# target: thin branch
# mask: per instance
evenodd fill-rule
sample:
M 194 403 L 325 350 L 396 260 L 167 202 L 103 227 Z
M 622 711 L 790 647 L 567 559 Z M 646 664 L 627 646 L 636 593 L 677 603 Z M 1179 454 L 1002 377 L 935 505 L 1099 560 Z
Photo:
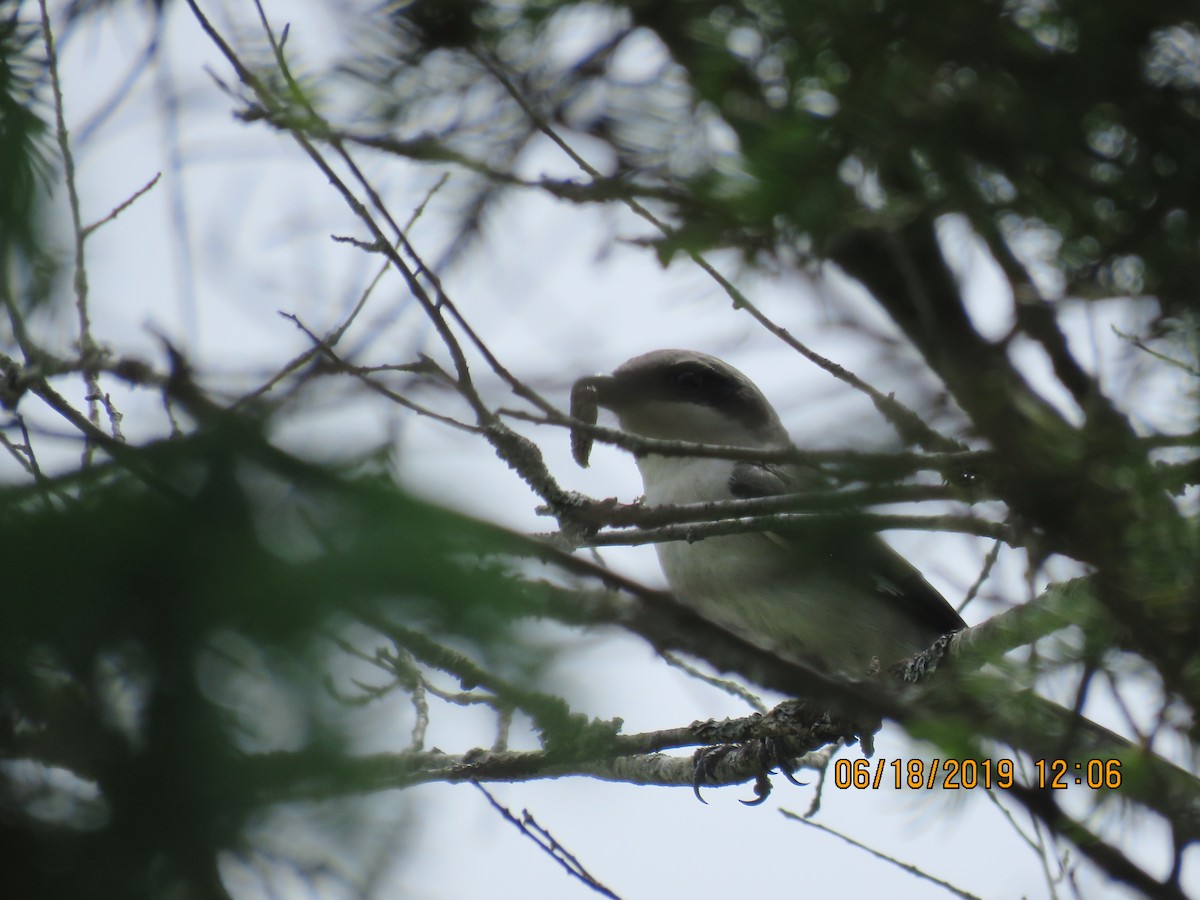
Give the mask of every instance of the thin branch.
M 762 700 L 738 682 L 728 679 L 719 678 L 704 672 L 693 666 L 675 654 L 668 651 L 661 654 L 663 659 L 671 666 L 680 670 L 689 676 L 705 683 L 744 702 L 759 714 L 767 713 L 767 708 Z
M 1189 900 L 1176 881 L 1162 882 L 1154 878 L 1120 850 L 1065 813 L 1058 804 L 1053 793 L 1039 788 L 1015 785 L 1008 791 L 1032 814 L 1042 820 L 1050 831 L 1067 839 L 1087 858 L 1114 879 L 1131 886 L 1146 896 L 1168 900 Z
M 498 453 L 551 506 L 570 509 L 575 495 L 562 489 L 548 469 L 537 445 L 503 425 L 478 394 L 462 347 L 446 319 L 447 313 L 464 332 L 495 372 L 521 396 L 550 413 L 555 409 L 516 379 L 504 368 L 458 311 L 383 204 L 382 199 L 340 143 L 333 139 L 330 143 L 368 197 L 371 204 L 395 235 L 389 241 L 380 224 L 299 127 L 291 127 L 287 130 L 373 236 L 378 245 L 399 271 L 413 296 L 423 308 L 451 358 L 459 392 L 472 409 L 484 435 Z M 242 82 L 250 88 L 264 105 L 268 117 L 282 112 L 269 88 L 250 71 L 192 0 L 186 0 L 193 15 L 234 68 Z M 295 96 L 304 97 L 290 76 L 285 57 L 260 7 L 260 15 L 282 72 L 293 86 Z M 304 100 L 307 116 L 306 126 L 324 135 L 322 120 Z M 434 285 L 436 299 L 426 290 L 417 273 L 421 273 Z M 416 263 L 409 265 L 393 243 Z
M 832 521 L 845 522 L 845 516 L 797 515 L 776 513 L 771 515 L 751 516 L 620 531 L 605 531 L 586 538 L 584 545 L 593 547 L 614 546 L 638 546 L 674 541 L 692 542 L 711 537 L 745 533 L 799 530 L 806 528 L 827 528 Z M 1025 540 L 1018 531 L 1010 526 L 966 516 L 947 515 L 935 516 L 913 516 L 854 513 L 850 521 L 868 531 L 907 530 L 960 533 L 995 539 L 1013 546 L 1022 546 Z
M 1123 332 L 1114 325 L 1111 325 L 1112 331 L 1119 337 L 1130 342 L 1133 346 L 1159 360 L 1179 369 L 1189 375 L 1200 377 L 1200 369 L 1155 350 L 1149 346 L 1138 337 Z
M 160 179 L 162 173 L 158 172 L 150 180 L 127 199 L 117 206 L 101 219 L 87 226 L 82 229 L 82 236 L 85 240 L 95 231 L 115 219 L 144 195 L 156 186 Z
M 440 312 L 443 306 L 452 307 L 436 278 L 423 263 L 404 231 L 394 219 L 376 190 L 339 141 L 334 136 L 318 112 L 307 100 L 305 93 L 292 75 L 282 44 L 277 40 L 260 1 L 255 0 L 255 6 L 281 75 L 289 89 L 289 96 L 299 100 L 310 120 L 308 127 L 318 123 L 320 139 L 328 141 L 366 195 L 371 205 L 393 231 L 393 239 L 389 240 L 368 209 L 333 171 L 303 130 L 289 126 L 288 131 L 327 176 L 374 235 L 382 251 L 386 252 L 403 276 L 414 296 L 425 309 L 451 357 L 462 395 L 472 407 L 482 425 L 494 418 L 475 389 L 465 354 Z M 266 86 L 252 75 L 248 81 L 243 73 L 249 74 L 249 69 L 239 62 L 237 68 L 244 81 L 264 100 L 272 97 Z M 218 38 L 205 18 L 201 24 L 231 61 L 233 52 L 227 43 Z M 418 279 L 419 271 L 433 282 L 437 297 L 435 302 Z M 414 262 L 416 269 L 410 268 L 392 247 L 399 246 Z M 196 15 L 200 15 L 193 0 L 188 1 Z M 483 343 L 467 329 L 477 344 Z
M 53 496 L 70 502 L 71 498 L 60 482 L 52 480 L 46 476 L 39 463 L 33 446 L 29 429 L 23 416 L 18 413 L 12 418 L 21 432 L 23 444 L 16 444 L 0 429 L 0 443 L 33 479 L 33 487 L 47 510 L 54 509 Z
M 473 433 L 482 433 L 483 429 L 437 412 L 405 397 L 371 379 L 363 368 L 354 366 L 342 360 L 332 347 L 303 324 L 297 316 L 280 310 L 279 315 L 291 322 L 313 342 L 315 350 L 325 355 L 337 370 L 353 375 L 372 390 L 386 397 L 399 405 L 420 415 L 462 431 Z
M 1011 811 L 1001 802 L 999 793 L 995 791 L 985 791 L 984 796 L 1005 819 L 1021 841 L 1027 845 L 1038 860 L 1046 881 L 1052 900 L 1058 896 L 1055 886 L 1056 877 L 1050 868 L 1049 859 L 1053 858 L 1051 847 L 1046 844 L 1042 823 L 1036 818 L 1031 819 L 1034 831 L 1034 837 L 1027 834 Z M 1062 879 L 1060 873 L 1057 879 Z
M 508 751 L 508 742 L 513 720 L 513 709 L 506 707 L 496 709 L 497 717 L 496 735 L 491 750 L 493 754 Z
M 415 715 L 410 744 L 411 749 L 416 750 L 423 749 L 430 718 L 430 710 L 426 695 L 427 682 L 417 668 L 412 654 L 406 650 L 401 654 L 391 654 L 397 668 L 403 667 L 411 679 L 409 692 Z
M 705 787 L 737 786 L 755 780 L 763 774 L 762 742 L 769 739 L 798 749 L 790 765 L 813 764 L 807 749 L 828 746 L 843 737 L 844 726 L 822 715 L 803 728 L 785 714 L 777 717 L 771 714 L 696 723 L 688 726 L 629 735 L 610 734 L 603 740 L 532 751 L 471 751 L 461 754 L 414 750 L 347 757 L 336 770 L 317 769 L 326 773 L 322 778 L 308 777 L 294 783 L 290 777 L 297 772 L 311 773 L 315 770 L 302 763 L 311 751 L 269 753 L 245 757 L 243 765 L 259 773 L 253 780 L 278 798 L 301 799 L 408 787 L 423 783 L 516 782 L 574 776 L 633 784 L 693 788 L 697 779 L 693 755 L 665 755 L 661 750 L 738 744 L 703 774 Z M 794 705 L 791 700 L 776 709 Z
M 10 323 L 13 335 L 27 365 L 34 365 L 41 361 L 42 353 L 29 336 L 23 314 L 9 290 L 6 279 L 0 279 L 0 297 L 3 301 Z
M 72 406 L 66 399 L 53 388 L 45 377 L 26 371 L 22 388 L 36 395 L 80 432 L 91 443 L 105 450 L 115 461 L 149 485 L 165 495 L 180 500 L 186 499 L 180 491 L 149 468 L 142 453 L 128 446 L 121 440 L 111 436 Z M 0 353 L 0 369 L 19 370 L 14 360 Z
M 623 528 L 712 522 L 743 517 L 792 512 L 834 512 L 857 513 L 867 507 L 887 504 L 953 500 L 961 499 L 951 490 L 942 486 L 911 484 L 887 484 L 863 488 L 790 493 L 754 498 L 646 506 L 641 502 L 618 504 L 611 500 L 591 501 L 580 505 L 573 517 L 576 522 L 595 528 L 604 527 Z
M 186 188 L 189 180 L 184 177 L 184 157 L 179 92 L 176 87 L 171 67 L 175 54 L 161 53 L 152 56 L 155 96 L 158 107 L 158 120 L 161 124 L 160 136 L 168 170 L 172 176 L 165 186 L 166 200 L 171 223 L 171 241 L 177 298 L 186 334 L 193 342 L 198 342 L 200 334 L 195 255 L 188 213 Z M 153 17 L 155 30 L 161 35 L 167 21 L 167 16 L 157 15 Z
M 506 705 L 521 709 L 529 715 L 535 726 L 549 743 L 562 737 L 566 731 L 577 731 L 589 723 L 573 714 L 565 702 L 557 697 L 517 686 L 502 679 L 460 654 L 438 644 L 423 634 L 401 625 L 366 606 L 357 611 L 358 618 L 391 640 L 425 664 L 449 673 L 465 684 L 482 686 L 490 691 Z
M 965 900 L 981 900 L 978 896 L 965 891 L 948 882 L 931 875 L 914 865 L 902 862 L 869 846 L 858 841 L 843 833 L 782 808 L 781 813 L 784 817 L 838 838 L 843 841 L 918 878 L 932 883 Z
M 804 815 L 806 819 L 812 818 L 820 810 L 830 762 L 836 754 L 843 746 L 843 742 L 839 741 L 807 754 L 796 762 L 796 768 L 812 770 L 818 772 L 818 777 L 809 806 Z
M 32 449 L 29 443 L 28 432 L 22 420 L 20 424 L 24 437 L 24 444 L 15 444 L 7 435 L 0 431 L 0 442 L 22 468 L 40 482 L 44 478 L 32 455 Z
M 541 191 L 558 199 L 578 204 L 595 203 L 608 203 L 628 197 L 683 202 L 684 196 L 679 190 L 636 184 L 623 177 L 607 177 L 597 173 L 587 184 L 571 179 L 540 178 L 528 179 L 493 167 L 486 163 L 455 150 L 436 138 L 425 136 L 407 140 L 373 134 L 365 135 L 331 127 L 328 135 L 337 140 L 423 163 L 446 163 L 484 177 L 487 181 L 508 186 Z
M 955 609 L 961 614 L 978 594 L 991 572 L 998 558 L 1003 542 L 997 539 L 987 554 L 979 574 L 968 590 L 962 601 Z
M 121 429 L 121 423 L 124 417 L 118 410 L 113 402 L 110 393 L 106 392 L 97 398 L 103 405 L 105 409 L 110 423 L 111 432 L 113 438 L 124 443 L 125 439 Z M 93 399 L 90 397 L 85 399 Z
M 561 866 L 567 873 L 598 893 L 613 900 L 621 899 L 590 874 L 575 855 L 569 852 L 548 832 L 536 823 L 527 809 L 520 820 L 497 800 L 479 781 L 473 781 L 474 786 L 486 797 L 490 805 L 515 827 Z
M 74 160 L 66 125 L 63 96 L 59 76 L 56 50 L 46 0 L 39 0 L 43 40 L 45 46 L 54 102 L 57 140 L 62 158 L 64 179 L 67 192 L 74 238 L 74 287 L 79 328 L 79 345 L 83 360 L 90 361 L 97 355 L 98 349 L 92 337 L 88 300 L 88 285 L 84 246 L 86 233 L 82 223 L 79 197 L 76 183 Z M 103 396 L 97 370 L 88 364 L 83 371 L 87 399 L 88 421 L 99 429 L 99 398 Z M 88 441 L 83 456 L 83 465 L 90 465 L 95 447 L 94 441 Z
M 885 395 L 841 366 L 816 353 L 768 317 L 698 251 L 686 249 L 688 256 L 726 292 L 735 310 L 744 310 L 766 329 L 794 350 L 839 380 L 866 394 L 907 444 L 915 444 L 928 451 L 955 452 L 967 449 L 962 443 L 942 435 L 930 427 L 913 411 L 904 406 L 891 395 Z M 533 106 L 494 60 L 477 50 L 474 55 L 509 94 L 542 134 L 548 138 L 578 167 L 596 182 L 605 181 L 604 176 L 571 147 Z M 627 192 L 619 198 L 630 210 L 668 237 L 673 236 L 673 229 Z
M 84 121 L 77 130 L 76 144 L 83 149 L 100 129 L 104 126 L 127 99 L 147 66 L 154 58 L 159 49 L 161 35 L 156 16 L 151 25 L 150 35 L 143 50 L 131 61 L 128 70 L 103 104 Z
M 1071 351 L 1058 322 L 1055 311 L 1043 296 L 1001 232 L 996 216 L 989 213 L 970 217 L 972 224 L 982 236 L 994 260 L 999 264 L 1014 293 L 1015 317 L 1021 328 L 1042 346 L 1050 360 L 1056 377 L 1086 414 L 1090 416 L 1102 411 L 1109 416 L 1117 415 L 1097 382 L 1079 363 Z
M 277 372 L 258 387 L 240 397 L 231 405 L 231 409 L 237 409 L 272 391 L 283 380 L 310 362 L 322 352 L 322 347 L 318 345 L 304 351 L 282 366 Z M 358 316 L 392 264 L 386 260 L 361 294 L 355 305 L 345 319 L 321 339 L 320 343 L 330 348 L 335 347 L 342 337 Z
M 797 463 L 812 466 L 837 465 L 860 472 L 869 472 L 897 476 L 928 470 L 940 471 L 949 477 L 982 471 L 996 458 L 990 451 L 975 451 L 940 453 L 876 453 L 844 450 L 830 451 L 810 451 L 791 446 L 772 449 L 750 448 L 649 438 L 562 415 L 540 416 L 516 409 L 500 408 L 499 415 L 539 425 L 568 428 L 584 432 L 596 440 L 619 447 L 637 455 L 648 454 L 738 460 L 767 463 Z

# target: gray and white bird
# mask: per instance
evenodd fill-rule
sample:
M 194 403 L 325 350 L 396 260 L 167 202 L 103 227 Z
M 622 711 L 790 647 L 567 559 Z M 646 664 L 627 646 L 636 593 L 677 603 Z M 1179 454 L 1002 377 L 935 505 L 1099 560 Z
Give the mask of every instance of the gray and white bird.
M 797 657 L 830 674 L 861 678 L 877 663 L 885 667 L 927 649 L 939 636 L 965 627 L 958 613 L 908 562 L 849 516 L 846 523 L 779 533 L 750 533 L 656 544 L 657 554 L 673 593 L 705 617 L 765 647 Z M 572 394 L 573 413 L 594 422 L 596 405 L 613 411 L 624 431 L 647 438 L 773 450 L 793 446 L 779 416 L 757 386 L 740 371 L 713 356 L 686 350 L 659 350 L 630 359 L 609 375 L 579 379 Z M 636 455 L 648 505 L 662 505 L 761 497 L 828 488 L 826 476 L 811 467 L 644 453 Z M 576 460 L 587 465 L 586 439 L 576 438 Z

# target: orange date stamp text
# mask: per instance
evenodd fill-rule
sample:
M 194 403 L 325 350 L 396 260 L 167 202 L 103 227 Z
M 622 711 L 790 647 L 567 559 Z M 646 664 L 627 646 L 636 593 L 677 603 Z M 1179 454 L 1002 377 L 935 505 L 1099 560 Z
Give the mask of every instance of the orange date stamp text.
M 1033 761 L 1028 777 L 1018 779 L 1018 771 L 1013 759 L 879 759 L 875 760 L 839 758 L 833 764 L 833 784 L 840 789 L 931 789 L 939 787 L 946 790 L 1007 789 L 1018 785 L 1033 786 L 1042 789 L 1065 789 L 1071 785 L 1086 786 L 1092 789 L 1119 789 L 1122 782 L 1121 761 L 1113 759 L 1089 759 L 1076 762 L 1062 759 L 1041 759 Z

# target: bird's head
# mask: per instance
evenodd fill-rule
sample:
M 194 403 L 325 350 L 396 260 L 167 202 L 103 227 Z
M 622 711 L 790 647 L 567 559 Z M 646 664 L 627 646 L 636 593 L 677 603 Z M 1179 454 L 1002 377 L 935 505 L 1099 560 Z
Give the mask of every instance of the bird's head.
M 657 350 L 634 358 L 619 366 L 611 375 L 587 377 L 577 380 L 572 392 L 572 415 L 594 424 L 598 407 L 614 411 L 623 430 L 636 435 L 656 439 L 757 448 L 776 447 L 788 443 L 787 435 L 776 412 L 756 385 L 740 371 L 713 356 L 689 350 Z M 580 465 L 586 465 L 591 441 L 578 433 L 573 440 L 573 450 Z

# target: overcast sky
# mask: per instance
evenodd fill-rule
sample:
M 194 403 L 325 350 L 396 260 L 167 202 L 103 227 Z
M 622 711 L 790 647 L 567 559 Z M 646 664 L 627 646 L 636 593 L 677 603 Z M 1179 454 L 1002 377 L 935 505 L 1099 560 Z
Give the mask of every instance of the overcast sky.
M 172 5 L 158 70 L 144 71 L 126 100 L 93 132 L 84 131 L 141 55 L 149 36 L 149 20 L 131 3 L 65 38 L 61 49 L 69 125 L 85 141 L 76 158 L 85 221 L 96 220 L 162 170 L 160 185 L 88 243 L 95 337 L 119 352 L 139 353 L 162 365 L 156 330 L 181 346 L 214 390 L 249 388 L 307 346 L 304 337 L 277 312 L 293 312 L 319 333 L 341 320 L 379 264 L 329 234 L 363 235 L 336 194 L 284 135 L 231 118 L 231 104 L 204 69 L 232 83 L 232 74 L 180 3 Z M 828 448 L 890 448 L 896 440 L 867 401 L 801 359 L 742 314 L 703 272 L 681 261 L 664 270 L 651 253 L 621 240 L 646 235 L 646 225 L 622 210 L 581 210 L 534 196 L 513 197 L 494 212 L 468 261 L 444 273 L 448 293 L 507 366 L 564 406 L 571 381 L 658 347 L 688 347 L 720 355 L 748 373 L 775 403 L 798 445 Z M 706 791 L 704 806 L 686 789 L 638 788 L 577 778 L 490 787 L 514 813 L 527 809 L 601 881 L 624 898 L 811 895 L 945 897 L 947 893 L 831 836 L 783 818 L 778 810 L 805 811 L 814 791 L 778 779 L 765 806 L 747 809 L 751 786 Z M 319 808 L 285 809 L 255 825 L 254 835 L 277 853 L 226 862 L 227 881 L 241 897 L 343 897 L 338 868 L 373 858 L 382 870 L 378 895 L 449 900 L 478 897 L 594 897 L 503 821 L 472 786 L 437 784 Z M 1042 866 L 1007 817 L 1033 832 L 1016 805 L 983 792 L 841 791 L 827 785 L 816 821 L 984 897 L 1048 896 Z M 343 383 L 313 393 L 311 412 L 280 427 L 279 440 L 317 456 L 351 455 L 395 436 L 400 480 L 426 497 L 518 529 L 547 530 L 533 495 L 483 442 L 404 413 Z M 665 665 L 637 638 L 544 626 L 536 639 L 561 645 L 553 682 L 580 712 L 624 719 L 627 733 L 749 712 L 743 704 Z M 835 276 L 818 284 L 795 274 L 741 276 L 734 261 L 716 258 L 752 299 L 805 342 L 905 401 L 919 403 L 932 385 L 909 358 L 881 359 L 875 342 L 842 323 L 852 319 L 889 332 L 887 323 L 860 291 Z M 387 279 L 345 342 L 367 362 L 406 362 L 432 337 L 396 278 Z M 973 581 L 990 546 L 972 538 L 914 533 L 887 536 L 956 604 Z M 590 470 L 575 467 L 562 432 L 529 429 L 563 484 L 596 497 L 636 498 L 641 487 L 631 458 L 598 446 Z M 315 71 L 344 50 L 342 20 L 314 0 L 267 3 L 277 25 L 291 21 L 289 47 Z M 944 234 L 969 285 L 972 312 L 987 333 L 1002 331 L 1011 309 L 999 277 L 953 221 Z M 1105 381 L 1118 395 L 1135 367 L 1116 354 L 1108 316 L 1119 312 L 1115 303 L 1082 310 L 1067 324 L 1086 358 L 1105 357 Z M 400 219 L 419 203 L 443 170 L 363 157 Z M 412 713 L 398 701 L 372 708 L 370 726 L 355 718 L 363 750 L 400 750 L 407 744 Z M 320 846 L 303 822 L 348 810 L 372 823 L 370 838 L 348 855 Z M 157 396 L 111 385 L 131 441 L 161 436 L 168 425 Z M 467 711 L 440 710 L 428 741 L 451 753 L 491 741 L 490 723 Z M 1167 836 L 1157 827 L 1113 819 L 1107 826 L 1131 828 L 1128 851 L 1156 868 L 1169 865 Z M 261 45 L 248 2 L 204 4 L 221 28 L 236 20 L 243 46 Z M 986 595 L 1024 600 L 1023 558 L 1006 552 Z M 288 743 L 289 723 L 272 721 L 270 699 L 248 691 L 244 704 L 260 717 L 263 745 Z M 606 553 L 623 570 L 649 583 L 662 583 L 652 549 Z M 313 859 L 328 851 L 330 874 L 305 881 L 281 861 L 306 841 Z M 435 201 L 411 237 L 433 259 L 447 236 Z M 888 727 L 875 745 L 880 760 L 933 754 Z M 521 162 L 531 174 L 577 175 L 550 147 L 539 147 Z M 50 345 L 70 340 L 71 315 L 35 323 Z M 1086 897 L 1124 896 L 1082 869 L 1079 880 Z M 1138 413 L 1171 428 L 1183 411 L 1145 408 Z M 1044 385 L 1044 365 L 1033 351 L 1019 350 L 1031 376 Z M 999 608 L 985 597 L 965 614 L 974 623 Z M 68 430 L 43 413 L 34 422 L 58 434 Z M 187 222 L 187 255 L 177 227 L 181 211 Z M 501 385 L 483 380 L 490 398 L 502 398 Z M 170 165 L 176 139 L 182 166 Z

